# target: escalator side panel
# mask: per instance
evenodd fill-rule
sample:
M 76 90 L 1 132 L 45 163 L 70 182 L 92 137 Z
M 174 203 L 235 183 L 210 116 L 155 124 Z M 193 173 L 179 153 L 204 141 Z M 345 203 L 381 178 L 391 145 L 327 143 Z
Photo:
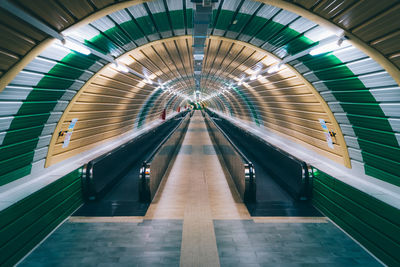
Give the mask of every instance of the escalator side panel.
M 179 122 L 180 120 L 171 119 L 167 121 L 148 132 L 126 143 L 103 155 L 89 162 L 86 169 L 86 178 L 83 183 L 86 200 L 93 200 L 102 198 L 120 178 L 124 176 L 137 161 L 143 160 L 145 153 L 160 142 L 164 136 L 170 132 Z

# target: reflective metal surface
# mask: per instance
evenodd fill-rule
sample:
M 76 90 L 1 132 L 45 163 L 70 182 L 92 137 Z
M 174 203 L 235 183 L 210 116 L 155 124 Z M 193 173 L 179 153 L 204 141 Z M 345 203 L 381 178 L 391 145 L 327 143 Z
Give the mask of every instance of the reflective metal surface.
M 217 125 L 211 119 L 208 114 L 204 113 L 206 124 L 214 143 L 218 146 L 227 168 L 235 184 L 241 198 L 245 202 L 256 202 L 256 187 L 255 172 L 254 168 L 252 164 L 240 150 L 234 145 Z
M 170 136 L 166 137 L 166 141 L 161 143 L 162 145 L 155 149 L 154 153 L 151 154 L 147 160 L 145 160 L 142 167 L 140 171 L 139 192 L 140 201 L 145 202 L 151 202 L 151 201 L 156 193 L 164 175 L 177 148 L 179 148 L 181 142 L 185 134 L 190 121 L 190 117 L 191 116 L 187 115 L 176 128 Z

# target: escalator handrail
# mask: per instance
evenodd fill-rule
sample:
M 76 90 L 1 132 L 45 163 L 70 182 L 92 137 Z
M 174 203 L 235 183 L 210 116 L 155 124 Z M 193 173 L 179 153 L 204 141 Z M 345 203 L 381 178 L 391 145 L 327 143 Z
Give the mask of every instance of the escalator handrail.
M 82 184 L 83 188 L 89 192 L 94 192 L 94 182 L 95 184 L 94 177 L 94 168 L 97 163 L 111 155 L 115 153 L 124 147 L 143 138 L 148 134 L 157 130 L 155 129 L 151 129 L 148 131 L 146 131 L 125 143 L 98 157 L 84 164 L 84 174 L 82 177 Z M 178 117 L 183 115 L 180 113 L 176 115 L 167 120 L 166 122 L 169 122 L 173 120 L 178 118 Z M 94 199 L 94 195 L 90 195 L 92 196 L 89 196 L 89 200 Z M 185 117 L 187 115 L 187 110 L 182 113 L 186 112 Z M 176 128 L 173 128 L 175 129 L 171 132 L 174 132 Z M 180 124 L 179 122 L 178 127 Z M 183 119 L 180 120 L 183 121 Z
M 99 156 L 92 160 L 86 163 L 87 166 L 90 162 L 94 167 L 94 164 L 98 162 L 112 154 L 124 147 L 132 143 L 132 142 L 136 142 L 147 135 L 148 133 L 157 131 L 155 130 L 157 129 L 149 129 L 149 130 L 142 133 L 127 142 L 122 144 L 108 152 Z M 169 119 L 167 119 L 168 122 L 175 119 L 181 115 L 179 114 L 176 115 Z
M 275 145 L 267 141 L 261 137 L 245 129 L 243 129 L 236 125 L 232 123 L 231 122 L 232 126 L 233 126 L 243 132 L 248 135 L 251 135 L 252 137 L 257 139 L 263 143 L 273 148 L 282 154 L 283 154 L 294 161 L 295 161 L 304 166 L 305 170 L 306 169 L 308 168 L 306 163 L 302 160 L 296 157 Z M 214 113 L 218 118 L 220 120 L 224 120 L 224 119 L 219 117 L 216 113 Z
M 158 144 L 149 155 L 143 162 L 143 164 L 148 163 L 150 163 L 153 158 L 156 154 L 167 141 L 171 136 L 179 127 L 185 119 L 188 113 L 187 112 L 175 128 Z
M 237 129 L 238 129 L 248 135 L 271 147 L 280 153 L 287 157 L 293 161 L 298 163 L 302 168 L 302 174 L 301 181 L 303 185 L 302 191 L 304 192 L 301 194 L 308 194 L 305 191 L 308 187 L 311 182 L 310 180 L 312 177 L 311 178 L 309 174 L 309 170 L 310 166 L 307 163 L 300 159 L 290 154 L 289 153 L 273 144 L 270 143 L 264 139 L 257 135 L 247 130 L 243 129 L 236 125 L 232 123 L 231 124 Z M 216 113 L 212 113 L 218 116 L 219 121 L 224 119 L 220 118 Z M 216 124 L 215 121 L 214 124 Z M 207 114 L 209 117 L 208 113 Z
M 239 155 L 240 155 L 245 162 L 246 164 L 250 164 L 252 165 L 251 161 L 247 158 L 245 154 L 240 150 L 228 136 L 216 123 L 208 114 L 207 115 L 209 118 L 220 132 L 221 132 L 228 141 Z

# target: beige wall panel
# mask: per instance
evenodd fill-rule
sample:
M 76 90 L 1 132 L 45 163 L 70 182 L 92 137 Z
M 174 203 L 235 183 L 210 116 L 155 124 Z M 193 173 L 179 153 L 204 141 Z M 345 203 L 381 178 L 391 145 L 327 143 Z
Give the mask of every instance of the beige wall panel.
M 80 102 L 93 103 L 101 103 L 120 104 L 128 104 L 132 102 L 132 98 L 120 97 L 111 96 L 107 96 L 99 94 L 85 93 L 83 93 L 80 98 Z
M 290 115 L 280 114 L 273 114 L 275 113 L 261 111 L 260 114 L 264 120 L 268 121 L 270 118 L 279 120 L 283 121 L 287 121 L 291 123 L 303 126 L 311 129 L 320 130 L 322 129 L 318 119 L 320 118 L 318 117 L 317 119 L 307 118 L 301 117 L 303 118 L 288 116 Z M 333 129 L 333 124 L 330 124 L 332 123 L 326 121 L 326 125 L 327 125 L 329 129 Z
M 268 102 L 264 101 L 263 103 L 271 107 L 289 109 L 289 110 L 300 111 L 319 112 L 324 112 L 320 103 L 310 103 L 306 105 L 302 104 L 303 103 L 285 102 Z
M 225 98 L 229 103 L 233 110 L 233 113 L 239 118 L 243 118 L 241 117 L 245 115 L 242 113 L 247 113 L 247 110 L 244 109 L 248 107 L 244 105 L 243 104 L 236 94 L 225 94 Z M 244 117 L 243 119 L 245 119 Z M 230 97 L 231 96 L 233 97 Z
M 94 82 L 90 84 L 85 91 L 86 92 L 92 92 L 96 93 L 97 91 L 95 90 L 99 90 L 99 92 L 104 91 L 105 91 L 112 95 L 116 92 L 118 92 L 118 94 L 124 94 L 137 93 L 141 92 L 142 93 L 147 94 L 153 91 L 153 88 L 143 87 L 144 86 L 141 87 L 134 85 L 119 84 L 119 86 L 118 87 L 114 87 L 99 83 Z
M 174 65 L 176 69 L 181 76 L 187 76 L 187 74 L 184 70 L 184 67 L 182 63 L 181 58 L 176 46 L 175 42 L 167 42 L 166 44 L 165 42 L 166 51 L 168 51 L 168 54 L 171 59 L 171 61 Z
M 285 102 L 304 103 L 306 104 L 311 103 L 318 103 L 318 101 L 313 94 L 307 94 L 303 95 L 287 95 L 271 96 L 267 96 L 255 98 L 248 97 L 251 99 L 257 101 L 269 102 L 273 101 L 280 102 Z
M 308 134 L 304 134 L 300 132 L 291 129 L 287 129 L 282 127 L 278 125 L 270 124 L 268 124 L 268 127 L 278 132 L 282 135 L 288 135 L 295 139 L 295 140 L 300 141 L 306 143 L 312 147 L 313 148 L 317 148 L 317 150 L 313 149 L 315 151 L 325 151 L 327 155 L 328 154 L 330 155 L 334 155 L 335 157 L 340 155 L 340 150 L 338 145 L 334 143 L 334 149 L 330 149 L 326 141 L 310 137 Z
M 163 45 L 159 45 L 161 46 L 157 47 L 158 55 L 163 61 L 166 65 L 168 69 L 168 70 L 165 71 L 171 71 L 174 77 L 179 77 L 181 76 L 177 69 L 177 68 L 173 61 L 169 55 L 168 51 L 166 49 Z
M 132 87 L 136 86 L 140 88 L 137 83 L 133 84 L 129 84 L 114 80 L 107 78 L 109 77 L 102 76 L 98 76 L 93 83 L 97 85 L 109 87 L 114 88 L 121 90 L 125 90 L 129 91 Z M 145 88 L 149 91 L 151 87 L 147 87 L 147 85 L 143 85 L 143 88 Z
M 257 93 L 258 91 L 261 96 L 273 96 L 278 95 L 276 96 L 285 95 L 291 95 L 306 94 L 310 93 L 310 91 L 308 87 L 304 85 L 297 85 L 299 86 L 285 87 L 284 87 L 272 89 L 266 87 L 262 88 L 257 88 Z
M 74 106 L 72 111 L 76 112 L 85 111 L 95 111 L 114 110 L 122 110 L 132 108 L 137 108 L 139 104 L 118 104 L 98 103 L 85 103 L 77 102 Z
M 285 79 L 291 77 L 296 77 L 296 74 L 288 68 L 284 68 L 279 71 L 279 72 L 271 74 L 265 74 L 265 75 L 269 81 L 279 81 L 283 79 Z
M 135 113 L 139 112 L 140 108 L 135 108 L 133 109 L 120 110 L 100 111 L 96 111 L 76 112 L 70 111 L 67 115 L 65 121 L 70 121 L 74 118 L 81 118 L 82 120 L 89 119 L 103 118 L 110 117 L 114 117 L 123 116 L 128 114 Z
M 181 102 L 181 99 L 177 97 L 175 98 L 169 103 L 168 110 L 172 110 L 172 109 L 176 103 Z M 184 105 L 183 102 L 182 105 Z
M 292 123 L 289 121 L 285 120 L 281 120 L 271 117 L 265 118 L 267 117 L 263 117 L 267 123 L 271 123 L 275 125 L 279 126 L 283 128 L 290 129 L 294 131 L 308 135 L 311 137 L 321 140 L 325 141 L 325 136 L 322 130 L 323 129 L 314 129 L 307 127 L 309 126 L 304 126 L 297 124 Z
M 193 66 L 192 57 L 190 53 L 189 55 L 189 50 L 187 40 L 177 40 L 176 43 L 178 48 L 180 52 L 181 57 L 183 61 L 183 66 L 185 70 L 187 75 L 191 75 L 193 72 Z
M 79 130 L 87 128 L 92 128 L 104 124 L 104 118 L 100 118 L 94 119 L 96 118 L 90 118 L 89 120 L 87 119 L 78 120 L 74 128 L 74 130 Z M 118 123 L 129 120 L 135 119 L 137 115 L 136 113 L 130 113 L 130 114 L 123 116 L 111 117 L 107 117 L 107 123 L 111 124 Z M 62 129 L 67 129 L 69 125 L 69 122 L 64 122 L 62 126 Z
M 146 90 L 139 88 L 135 87 L 131 87 L 131 91 L 122 90 L 114 88 L 96 84 L 92 84 L 84 91 L 87 93 L 91 93 L 95 94 L 99 93 L 99 94 L 112 96 L 121 97 L 134 98 L 139 95 L 145 95 L 147 96 L 150 92 L 150 90 Z
M 161 114 L 163 110 L 165 107 L 163 99 L 163 98 L 162 94 L 161 97 L 157 98 L 157 99 L 153 104 L 153 105 L 149 111 L 149 115 L 157 114 Z M 165 95 L 164 97 L 166 98 Z
M 304 84 L 301 80 L 296 77 L 292 77 L 281 81 L 271 82 L 265 81 L 267 82 L 260 82 L 256 81 L 256 82 L 254 85 L 255 88 L 257 88 L 260 86 L 266 86 L 269 88 L 292 87 L 291 86 L 305 85 Z
M 294 117 L 303 118 L 317 119 L 318 120 L 320 118 L 326 120 L 328 120 L 328 115 L 323 112 L 312 112 L 295 110 L 280 108 L 268 107 L 264 107 L 264 109 L 266 112 L 270 112 L 272 113 L 286 115 Z
M 169 79 L 173 79 L 175 77 L 171 74 L 173 73 L 166 73 L 161 71 L 164 70 L 168 68 L 168 67 L 164 61 L 157 54 L 153 47 L 147 47 L 142 50 L 143 54 L 147 58 L 151 57 L 151 61 L 147 59 L 148 64 L 152 64 L 146 67 L 149 69 L 153 71 L 153 73 L 161 79 L 165 80 Z
M 95 142 L 85 146 L 77 146 L 79 147 L 73 150 L 68 150 L 62 153 L 56 155 L 52 155 L 52 156 L 49 160 L 49 164 L 51 165 L 67 159 L 80 153 L 86 151 L 95 147 L 101 145 L 105 142 L 109 141 L 115 138 L 118 138 L 118 136 L 132 129 L 132 127 L 130 126 L 123 129 L 120 129 L 111 133 L 102 133 L 95 136 L 92 136 L 88 138 L 94 141 L 96 141 Z
M 130 120 L 122 122 L 113 124 L 103 125 L 96 127 L 90 128 L 74 131 L 71 140 L 76 142 L 70 142 L 68 149 L 69 150 L 77 148 L 79 144 L 80 146 L 89 144 L 85 142 L 93 143 L 94 141 L 89 138 L 97 135 L 100 133 L 108 134 L 112 132 L 118 131 L 118 130 L 133 124 L 135 120 Z M 60 153 L 67 149 L 62 148 L 63 138 L 58 138 L 56 145 L 55 154 Z
M 139 77 L 133 75 L 119 74 L 113 70 L 112 71 L 112 72 L 107 74 L 103 74 L 97 77 L 97 78 L 94 82 L 94 84 L 97 84 L 105 86 L 109 86 L 114 83 L 118 83 L 118 86 L 115 88 L 120 88 L 120 84 L 122 84 L 128 86 L 127 91 L 129 87 L 136 86 L 140 83 L 141 83 L 142 79 Z M 149 89 L 152 88 L 146 85 L 142 86 Z
M 209 71 L 215 58 L 216 54 L 217 53 L 212 53 L 212 51 L 217 51 L 220 44 L 220 42 L 215 42 L 210 39 L 209 38 L 206 48 L 206 53 L 205 51 L 206 56 L 204 58 L 203 63 L 203 67 L 204 71 Z
M 151 47 L 147 46 L 146 47 L 141 49 L 137 49 L 131 53 L 130 53 L 132 58 L 134 58 L 136 62 L 130 65 L 131 68 L 140 73 L 152 74 L 153 73 L 155 74 L 159 72 L 159 70 L 149 58 L 147 54 L 148 53 L 154 53 Z
M 229 105 L 232 110 L 233 115 L 234 114 L 238 114 L 239 112 L 237 111 L 238 107 L 238 106 L 235 105 L 233 101 L 234 101 L 234 98 L 229 98 L 223 97 L 224 101 L 226 101 Z

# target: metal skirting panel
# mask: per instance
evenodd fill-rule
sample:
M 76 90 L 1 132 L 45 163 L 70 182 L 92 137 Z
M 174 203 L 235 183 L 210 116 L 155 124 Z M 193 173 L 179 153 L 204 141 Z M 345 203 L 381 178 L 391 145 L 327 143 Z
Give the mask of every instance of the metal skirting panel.
M 0 266 L 12 266 L 22 258 L 55 228 L 59 224 L 77 208 L 82 204 L 81 175 L 82 170 L 79 168 L 20 201 L 4 210 L 0 212 Z
M 394 207 L 380 201 L 371 196 L 356 189 L 314 168 L 313 197 L 313 204 L 320 210 L 377 257 L 389 266 L 398 266 L 400 263 L 400 257 L 398 252 L 400 251 L 400 211 Z

